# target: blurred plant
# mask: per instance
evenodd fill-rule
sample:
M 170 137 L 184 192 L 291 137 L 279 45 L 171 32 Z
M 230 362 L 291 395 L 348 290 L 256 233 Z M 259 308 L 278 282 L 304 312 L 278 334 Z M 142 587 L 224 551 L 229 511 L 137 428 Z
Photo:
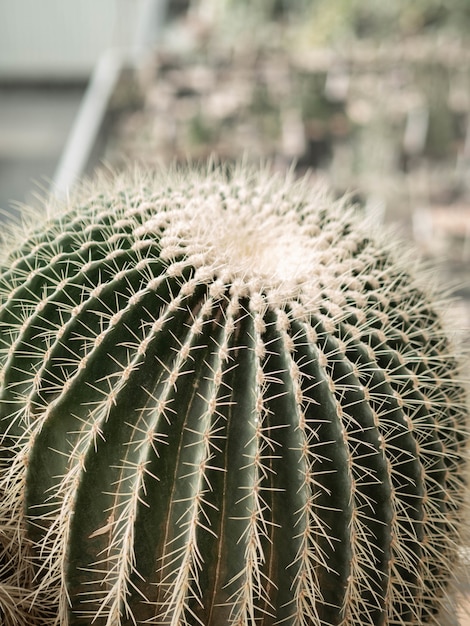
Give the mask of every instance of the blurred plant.
M 370 38 L 381 41 L 390 38 L 434 32 L 438 30 L 450 30 L 466 36 L 470 23 L 470 6 L 467 0 L 417 0 L 410 2 L 406 0 L 397 0 L 391 3 L 386 3 L 379 0 L 316 0 L 305 7 L 302 12 L 294 12 L 293 17 L 297 19 L 297 24 L 290 36 L 291 41 L 301 42 L 303 46 L 322 45 L 330 45 L 339 41 L 355 39 Z

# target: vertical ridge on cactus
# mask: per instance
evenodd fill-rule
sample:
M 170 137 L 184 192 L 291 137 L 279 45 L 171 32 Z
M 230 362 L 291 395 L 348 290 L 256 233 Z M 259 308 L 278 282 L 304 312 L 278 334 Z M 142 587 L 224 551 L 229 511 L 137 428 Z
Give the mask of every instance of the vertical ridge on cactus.
M 394 246 L 360 221 L 346 201 L 335 201 L 306 181 L 296 182 L 238 168 L 228 171 L 147 173 L 100 179 L 61 207 L 48 207 L 48 216 L 5 237 L 0 256 L 0 613 L 6 626 L 158 625 L 187 626 L 336 626 L 441 624 L 463 545 L 468 408 L 456 350 L 445 331 L 439 307 Z

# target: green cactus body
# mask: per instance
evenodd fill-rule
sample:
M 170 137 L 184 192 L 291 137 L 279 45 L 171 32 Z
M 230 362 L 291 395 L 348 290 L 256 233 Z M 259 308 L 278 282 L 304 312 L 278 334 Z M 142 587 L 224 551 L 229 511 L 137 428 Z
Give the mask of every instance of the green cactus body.
M 5 625 L 80 625 L 341 626 L 438 623 L 457 562 L 463 516 L 466 421 L 465 397 L 455 357 L 428 296 L 391 247 L 358 222 L 351 209 L 308 185 L 235 169 L 230 173 L 139 175 L 100 183 L 101 194 L 90 191 L 4 244 L 0 267 L 0 388 L 1 394 L 0 607 Z

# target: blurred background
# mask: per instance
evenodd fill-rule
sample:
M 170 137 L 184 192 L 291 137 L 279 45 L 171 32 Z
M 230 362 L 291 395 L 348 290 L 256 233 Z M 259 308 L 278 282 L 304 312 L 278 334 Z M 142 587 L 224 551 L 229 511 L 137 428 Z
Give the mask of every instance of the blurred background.
M 77 2 L 69 0 L 3 0 L 0 4 L 0 210 L 14 209 L 11 203 L 29 201 L 35 192 L 43 193 L 48 190 L 71 139 L 93 143 L 108 122 L 114 88 L 124 83 L 123 73 L 136 62 L 141 49 L 150 49 L 163 22 L 167 2 L 142 0 L 81 0 Z M 80 129 L 81 137 L 71 137 L 73 128 L 90 98 L 94 101 L 88 104 L 87 129 L 83 122 Z M 90 154 L 85 154 L 79 169 L 89 170 Z M 99 65 L 98 78 L 90 85 Z
M 14 212 L 16 202 L 32 201 L 37 193 L 65 194 L 78 178 L 103 163 L 118 169 L 137 161 L 158 167 L 165 162 L 194 160 L 205 162 L 210 155 L 228 162 L 244 156 L 251 161 L 268 160 L 274 170 L 292 168 L 326 180 L 337 194 L 347 193 L 380 224 L 392 223 L 402 236 L 412 240 L 423 256 L 438 263 L 440 280 L 462 297 L 455 307 L 468 338 L 470 289 L 470 2 L 465 0 L 307 0 L 83 0 L 2 0 L 0 7 L 0 210 Z

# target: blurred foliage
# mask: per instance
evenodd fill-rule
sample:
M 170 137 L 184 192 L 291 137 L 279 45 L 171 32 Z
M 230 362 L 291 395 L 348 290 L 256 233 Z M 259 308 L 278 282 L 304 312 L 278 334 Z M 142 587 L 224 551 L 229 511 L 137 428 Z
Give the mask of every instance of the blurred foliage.
M 260 39 L 275 25 L 283 24 L 283 34 L 290 45 L 305 47 L 330 45 L 360 39 L 386 40 L 440 32 L 446 32 L 465 38 L 470 31 L 470 0 L 394 0 L 388 3 L 381 0 L 255 0 L 192 0 L 191 7 L 193 12 L 216 22 L 222 36 L 227 37 L 227 30 L 236 35 L 248 31 Z
M 466 0 L 396 0 L 392 2 L 384 2 L 380 0 L 315 0 L 301 13 L 295 14 L 298 28 L 294 29 L 299 37 L 299 31 L 305 43 L 310 45 L 329 44 L 338 40 L 371 38 L 377 40 L 411 36 L 435 32 L 439 30 L 457 32 L 463 36 L 467 35 L 470 24 L 470 2 Z

